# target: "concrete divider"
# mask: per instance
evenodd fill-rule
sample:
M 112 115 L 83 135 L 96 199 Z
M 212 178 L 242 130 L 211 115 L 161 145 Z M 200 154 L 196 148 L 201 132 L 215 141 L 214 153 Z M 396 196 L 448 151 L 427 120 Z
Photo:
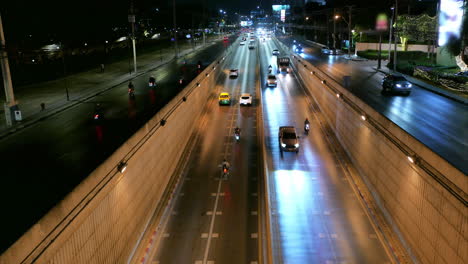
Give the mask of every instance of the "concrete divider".
M 389 224 L 415 262 L 428 263 L 468 263 L 467 220 L 467 197 L 468 185 L 467 176 L 439 156 L 384 116 L 374 110 L 308 62 L 296 55 L 292 54 L 292 61 L 298 74 L 328 122 L 328 126 L 332 130 L 359 172 L 362 179 L 371 193 L 375 202 Z
M 189 140 L 209 97 L 213 95 L 216 79 L 222 72 L 223 56 L 210 65 L 181 92 L 96 169 L 62 201 L 41 219 L 5 252 L 0 257 L 0 264 L 27 263 L 126 263 L 148 220 L 152 215 L 171 178 L 179 175 L 173 175 L 186 145 Z

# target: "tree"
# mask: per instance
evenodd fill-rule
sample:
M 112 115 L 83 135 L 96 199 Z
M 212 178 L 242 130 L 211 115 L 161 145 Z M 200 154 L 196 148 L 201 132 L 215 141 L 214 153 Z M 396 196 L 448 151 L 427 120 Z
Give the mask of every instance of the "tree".
M 409 40 L 423 42 L 430 41 L 434 40 L 435 36 L 434 32 L 436 23 L 436 17 L 431 17 L 426 14 L 422 14 L 418 16 L 402 15 L 398 16 L 396 24 L 396 29 L 398 34 L 399 34 L 403 49 L 405 52 L 407 49 L 407 44 Z

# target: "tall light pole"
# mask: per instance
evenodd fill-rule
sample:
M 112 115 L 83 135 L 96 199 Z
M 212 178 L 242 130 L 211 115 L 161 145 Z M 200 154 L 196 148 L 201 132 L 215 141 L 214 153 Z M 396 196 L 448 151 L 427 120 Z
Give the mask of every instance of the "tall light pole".
M 7 126 L 12 126 L 12 117 L 15 110 L 20 110 L 15 99 L 14 95 L 9 66 L 8 57 L 6 50 L 6 46 L 3 29 L 2 20 L 0 14 L 0 56 L 1 66 L 2 70 L 3 82 L 5 93 L 6 102 L 4 106 L 6 122 Z
M 395 39 L 394 52 L 393 69 L 393 71 L 396 71 L 397 57 L 397 35 L 396 28 L 394 34 L 395 34 L 394 39 Z M 394 20 L 396 24 L 398 12 L 398 0 L 395 0 L 395 6 L 394 15 L 395 13 Z
M 333 17 L 333 48 L 336 49 L 336 20 L 340 17 L 337 15 L 335 15 L 336 11 L 334 8 Z
M 135 15 L 133 1 L 131 3 L 130 10 L 130 14 L 128 15 L 128 19 L 131 24 L 132 36 L 131 35 L 132 42 L 133 58 L 134 74 L 138 73 L 137 72 L 136 55 L 136 50 L 135 31 L 135 25 L 134 27 L 135 21 Z
M 174 35 L 174 41 L 175 57 L 178 58 L 179 56 L 178 52 L 177 35 L 176 17 L 176 2 L 177 1 L 173 0 L 173 17 Z
M 389 36 L 389 40 L 388 55 L 388 60 L 390 63 L 391 55 L 391 48 L 392 40 L 393 26 L 394 16 L 395 14 L 394 9 L 396 8 L 392 7 L 391 6 L 392 14 L 390 24 Z

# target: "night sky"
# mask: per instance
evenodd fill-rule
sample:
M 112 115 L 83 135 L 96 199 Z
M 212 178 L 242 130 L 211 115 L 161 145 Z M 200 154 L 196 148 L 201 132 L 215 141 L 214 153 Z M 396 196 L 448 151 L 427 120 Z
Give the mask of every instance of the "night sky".
M 72 31 L 79 35 L 83 35 L 87 30 L 91 36 L 96 32 L 100 32 L 113 26 L 127 24 L 127 16 L 130 4 L 130 0 L 51 0 L 44 1 L 22 0 L 6 0 L 2 2 L 0 9 L 2 15 L 5 31 L 8 37 L 15 39 L 22 35 L 33 34 L 64 33 L 70 35 Z M 178 14 L 180 13 L 180 23 L 191 23 L 191 21 L 184 21 L 187 17 L 186 13 L 201 10 L 205 1 L 207 9 L 216 10 L 220 8 L 231 10 L 234 12 L 246 12 L 257 5 L 262 3 L 266 6 L 270 1 L 260 1 L 238 0 L 234 1 L 222 0 L 177 0 Z M 144 16 L 154 18 L 160 24 L 165 24 L 170 25 L 172 21 L 171 1 L 166 0 L 153 1 L 155 0 L 133 0 L 138 14 L 140 17 Z M 152 12 L 155 8 L 159 8 L 161 13 Z
M 0 7 L 6 36 L 8 44 L 21 42 L 29 35 L 33 35 L 37 39 L 41 38 L 45 41 L 53 39 L 66 39 L 70 41 L 89 40 L 110 36 L 112 28 L 121 27 L 124 31 L 128 24 L 127 16 L 131 0 L 49 0 L 45 1 L 33 0 L 4 0 Z M 212 17 L 221 8 L 231 13 L 238 12 L 242 14 L 246 14 L 258 5 L 269 11 L 273 0 L 177 0 L 177 16 L 178 26 L 184 28 L 192 26 L 197 27 L 202 17 L 204 6 L 207 17 Z M 146 18 L 152 21 L 153 25 L 172 27 L 172 0 L 134 0 L 137 18 Z M 329 0 L 328 5 L 343 6 L 347 4 L 353 4 L 359 7 L 369 9 L 369 8 L 386 10 L 394 2 L 390 0 L 379 1 L 371 0 Z M 415 2 L 415 0 L 399 0 L 400 5 L 404 6 L 409 1 Z M 159 13 L 155 9 L 159 7 Z

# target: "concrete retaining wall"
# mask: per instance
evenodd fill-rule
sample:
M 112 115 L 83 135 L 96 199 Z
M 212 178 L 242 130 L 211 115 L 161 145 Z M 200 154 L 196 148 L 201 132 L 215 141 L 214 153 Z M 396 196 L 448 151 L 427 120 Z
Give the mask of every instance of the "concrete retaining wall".
M 0 264 L 27 263 L 89 263 L 103 264 L 126 263 L 147 222 L 154 212 L 164 191 L 177 166 L 182 154 L 209 96 L 213 94 L 213 87 L 222 67 L 213 67 L 223 63 L 223 58 L 219 58 L 193 81 L 177 96 L 95 170 L 71 193 L 36 224 L 0 257 Z M 125 173 L 118 172 L 117 165 L 123 160 L 128 164 Z M 161 126 L 161 119 L 166 120 L 165 126 Z M 197 83 L 201 84 L 198 88 Z
M 296 67 L 297 72 L 316 101 L 341 144 L 348 154 L 386 218 L 394 230 L 401 233 L 404 242 L 416 261 L 423 263 L 468 263 L 468 222 L 466 205 L 468 186 L 467 176 L 452 166 L 403 130 L 350 93 L 300 57 L 296 57 L 292 60 Z M 414 163 L 409 162 L 408 156 L 413 157 Z M 361 119 L 364 115 L 366 120 Z
M 417 51 L 426 52 L 430 51 L 435 52 L 434 46 L 415 44 L 409 44 L 407 50 L 408 51 Z M 376 43 L 363 43 L 357 42 L 356 45 L 356 51 L 374 50 L 378 50 L 380 44 Z M 387 43 L 382 43 L 382 50 L 384 51 L 388 50 L 388 47 L 391 46 L 391 49 L 393 52 L 395 44 L 390 45 Z M 397 47 L 398 52 L 403 50 L 401 45 L 400 44 Z

